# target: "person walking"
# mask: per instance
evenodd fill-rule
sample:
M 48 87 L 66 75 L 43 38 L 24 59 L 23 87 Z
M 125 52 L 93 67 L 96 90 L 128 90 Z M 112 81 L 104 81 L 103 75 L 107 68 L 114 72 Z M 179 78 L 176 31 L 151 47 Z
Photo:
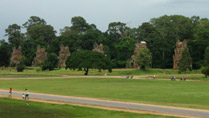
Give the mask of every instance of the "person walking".
M 28 89 L 25 89 L 25 100 L 29 100 L 29 94 Z
M 13 97 L 12 96 L 12 88 L 10 88 L 9 93 L 9 98 Z
M 174 82 L 176 79 L 175 75 L 173 78 Z
M 156 75 L 154 75 L 153 78 L 156 79 Z
M 170 80 L 171 78 L 171 82 L 174 78 L 174 76 L 171 76 Z
M 22 99 L 25 100 L 25 93 L 22 93 Z

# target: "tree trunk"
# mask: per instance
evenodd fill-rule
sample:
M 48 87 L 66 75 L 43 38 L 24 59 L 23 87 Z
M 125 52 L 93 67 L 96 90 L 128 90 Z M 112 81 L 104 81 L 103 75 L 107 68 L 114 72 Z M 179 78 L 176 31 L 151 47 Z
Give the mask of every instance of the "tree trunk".
M 84 68 L 85 74 L 83 75 L 88 75 L 89 68 L 85 69 Z

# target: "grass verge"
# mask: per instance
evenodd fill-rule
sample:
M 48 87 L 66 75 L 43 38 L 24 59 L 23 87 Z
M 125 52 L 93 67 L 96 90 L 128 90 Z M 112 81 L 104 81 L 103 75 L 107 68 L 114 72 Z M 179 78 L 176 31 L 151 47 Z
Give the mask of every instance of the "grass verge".
M 209 110 L 209 89 L 208 84 L 209 86 L 209 81 L 178 81 L 156 80 L 125 80 L 113 78 L 80 78 L 75 79 L 71 78 L 72 79 L 56 79 L 26 80 L 0 80 L 0 89 L 8 89 L 12 86 L 13 90 L 24 91 L 25 88 L 28 88 L 30 92 L 46 93 L 51 94 L 71 96 L 86 97 L 97 98 L 111 100 L 132 102 L 141 103 L 146 103 L 153 104 L 174 106 L 183 107 L 194 108 L 205 109 Z
M 165 116 L 156 115 L 146 114 L 141 114 L 131 113 L 119 111 L 114 111 L 98 109 L 92 108 L 75 106 L 67 105 L 62 105 L 45 103 L 33 102 L 26 103 L 25 101 L 19 100 L 10 99 L 4 98 L 0 98 L 0 110 L 1 118 L 140 118 L 138 117 L 145 118 L 173 118 L 175 117 Z

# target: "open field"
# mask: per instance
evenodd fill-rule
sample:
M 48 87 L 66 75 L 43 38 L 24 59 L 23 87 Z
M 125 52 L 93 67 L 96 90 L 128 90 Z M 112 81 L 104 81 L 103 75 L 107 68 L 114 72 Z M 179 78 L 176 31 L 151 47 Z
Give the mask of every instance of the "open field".
M 98 70 L 92 69 L 90 69 L 89 74 L 89 76 L 104 76 L 105 73 L 107 73 L 107 76 L 120 76 L 133 75 L 137 76 L 138 75 L 143 75 L 146 77 L 143 79 L 147 79 L 149 75 L 157 75 L 157 78 L 160 79 L 170 79 L 170 77 L 174 75 L 175 76 L 178 78 L 185 77 L 188 79 L 197 80 L 209 80 L 209 79 L 203 78 L 205 76 L 200 73 L 200 70 L 194 70 L 190 72 L 188 70 L 187 74 L 178 74 L 178 70 L 166 69 L 152 69 L 144 71 L 143 70 L 135 69 L 113 69 L 113 72 L 111 73 L 106 72 L 108 71 L 104 71 L 98 72 Z M 84 73 L 84 71 L 69 70 L 65 70 L 64 68 L 58 70 L 50 71 L 41 71 L 40 68 L 36 67 L 37 68 L 29 68 L 25 70 L 23 71 L 25 72 L 18 72 L 13 68 L 9 68 L 0 70 L 0 78 L 25 78 L 44 77 L 58 77 L 67 76 L 71 76 L 83 75 Z
M 109 117 L 116 118 L 140 118 L 138 117 L 147 118 L 174 118 L 174 117 L 145 114 L 127 113 L 129 112 L 116 111 L 104 110 L 86 107 L 73 106 L 69 105 L 62 105 L 45 103 L 33 102 L 30 101 L 28 105 L 25 101 L 19 100 L 10 99 L 4 98 L 0 98 L 0 110 L 1 118 L 48 118 L 111 118 Z
M 66 79 L 52 79 L 30 80 L 25 79 L 17 80 L 0 80 L 0 89 L 8 89 L 11 87 L 15 90 L 22 91 L 27 88 L 32 92 L 45 93 L 61 95 L 73 96 L 86 97 L 97 98 L 110 100 L 127 101 L 129 102 L 144 103 L 173 106 L 204 109 L 209 109 L 209 81 L 179 81 L 157 80 L 144 80 L 139 79 L 125 80 L 114 78 L 77 78 L 75 79 L 71 78 Z

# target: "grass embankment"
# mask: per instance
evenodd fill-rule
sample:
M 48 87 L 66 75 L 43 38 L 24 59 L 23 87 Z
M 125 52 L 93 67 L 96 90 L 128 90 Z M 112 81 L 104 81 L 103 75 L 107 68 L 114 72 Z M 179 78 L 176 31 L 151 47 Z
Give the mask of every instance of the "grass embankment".
M 147 114 L 140 114 L 116 111 L 103 110 L 99 109 L 84 107 L 75 106 L 67 105 L 50 104 L 48 103 L 30 102 L 28 105 L 25 101 L 19 100 L 10 99 L 4 98 L 0 98 L 0 117 L 3 118 L 137 118 L 141 117 L 146 118 L 175 118 L 173 117 L 163 116 Z
M 126 101 L 131 102 L 146 103 L 164 105 L 193 108 L 208 109 L 209 111 L 209 81 L 178 81 L 156 80 L 128 80 L 104 78 L 84 78 L 80 79 L 58 79 L 26 80 L 0 80 L 0 89 L 8 89 L 11 87 L 15 90 L 22 91 L 27 87 L 31 92 L 35 92 L 52 94 L 72 96 L 88 97 L 106 99 L 111 100 Z

